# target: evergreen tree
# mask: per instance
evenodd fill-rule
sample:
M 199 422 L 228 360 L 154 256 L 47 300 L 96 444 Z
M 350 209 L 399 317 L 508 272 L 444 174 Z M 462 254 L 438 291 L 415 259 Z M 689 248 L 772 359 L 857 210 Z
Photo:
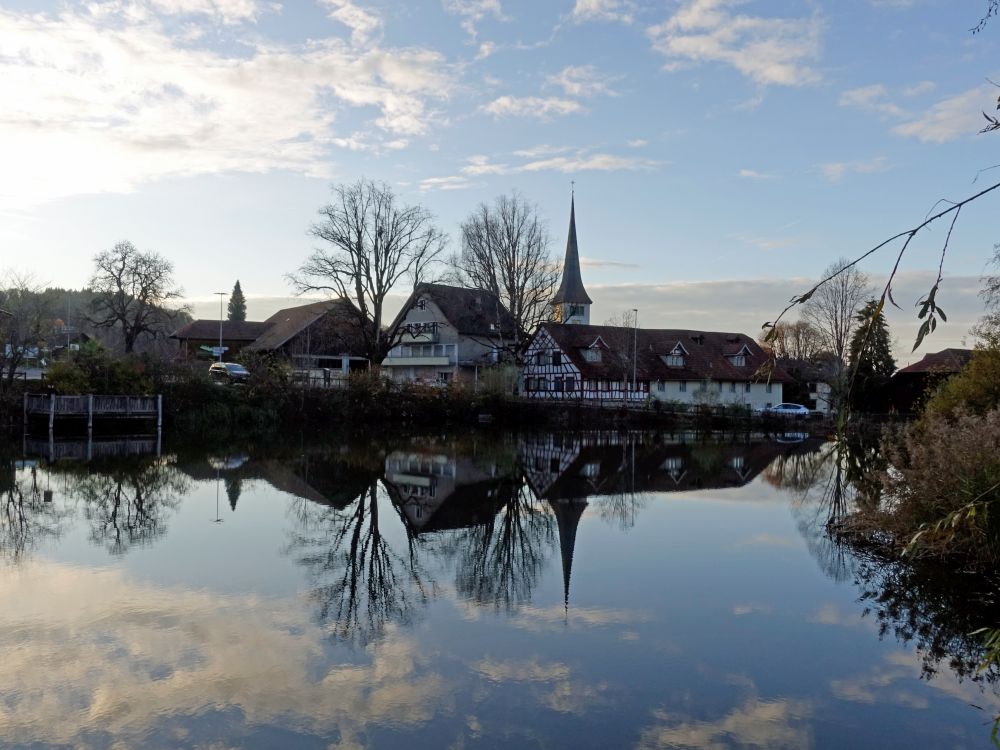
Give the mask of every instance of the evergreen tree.
M 851 340 L 849 352 L 851 387 L 849 398 L 852 408 L 863 411 L 874 411 L 880 408 L 880 392 L 896 369 L 887 323 L 878 303 L 874 300 L 870 300 L 857 314 L 857 324 Z
M 234 286 L 228 305 L 228 320 L 241 322 L 246 320 L 246 302 L 238 279 Z

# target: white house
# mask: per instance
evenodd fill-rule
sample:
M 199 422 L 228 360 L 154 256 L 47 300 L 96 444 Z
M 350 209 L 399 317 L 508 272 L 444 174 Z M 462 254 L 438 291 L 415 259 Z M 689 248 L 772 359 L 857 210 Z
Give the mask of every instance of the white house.
M 515 326 L 512 316 L 496 295 L 486 291 L 438 284 L 421 283 L 416 287 L 390 328 L 396 342 L 382 363 L 395 382 L 462 382 L 471 385 L 476 382 L 482 369 L 496 364 L 514 340 Z

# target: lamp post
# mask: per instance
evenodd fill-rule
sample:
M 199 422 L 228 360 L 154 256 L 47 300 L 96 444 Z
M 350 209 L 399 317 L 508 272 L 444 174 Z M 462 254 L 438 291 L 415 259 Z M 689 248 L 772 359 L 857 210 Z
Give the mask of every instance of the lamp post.
M 220 308 L 219 331 L 218 356 L 218 361 L 221 362 L 223 353 L 222 349 L 223 335 L 223 302 L 224 298 L 227 294 L 227 292 L 216 292 L 215 294 L 220 295 Z
M 637 324 L 638 310 L 633 308 L 634 335 L 633 348 L 633 392 L 637 391 Z

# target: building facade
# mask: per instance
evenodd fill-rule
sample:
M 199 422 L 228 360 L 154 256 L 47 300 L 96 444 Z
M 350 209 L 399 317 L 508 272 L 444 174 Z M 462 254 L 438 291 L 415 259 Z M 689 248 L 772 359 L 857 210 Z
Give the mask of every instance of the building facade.
M 395 343 L 381 364 L 395 382 L 456 383 L 471 386 L 477 384 L 483 370 L 501 364 L 515 339 L 514 319 L 496 296 L 490 292 L 438 284 L 421 283 L 416 287 L 390 328 Z

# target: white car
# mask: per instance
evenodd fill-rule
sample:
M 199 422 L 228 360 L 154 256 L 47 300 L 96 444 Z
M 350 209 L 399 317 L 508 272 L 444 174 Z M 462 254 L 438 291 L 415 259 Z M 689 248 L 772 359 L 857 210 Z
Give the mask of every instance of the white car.
M 807 416 L 811 413 L 808 408 L 800 404 L 790 403 L 783 403 L 763 409 L 765 413 L 783 416 Z

